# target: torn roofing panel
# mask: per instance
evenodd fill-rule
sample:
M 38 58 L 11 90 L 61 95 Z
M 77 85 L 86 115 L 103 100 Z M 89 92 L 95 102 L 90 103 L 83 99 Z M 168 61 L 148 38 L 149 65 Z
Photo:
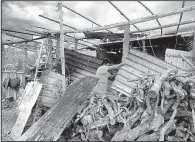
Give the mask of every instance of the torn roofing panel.
M 138 84 L 134 81 L 131 80 L 140 79 L 138 78 L 142 77 L 147 74 L 157 74 L 161 75 L 164 72 L 169 69 L 173 69 L 177 68 L 180 73 L 185 72 L 182 69 L 175 66 L 164 61 L 154 57 L 150 55 L 137 50 L 131 49 L 125 61 L 125 66 L 121 67 L 113 83 L 111 88 L 116 90 L 128 96 L 132 96 L 130 95 L 136 86 Z

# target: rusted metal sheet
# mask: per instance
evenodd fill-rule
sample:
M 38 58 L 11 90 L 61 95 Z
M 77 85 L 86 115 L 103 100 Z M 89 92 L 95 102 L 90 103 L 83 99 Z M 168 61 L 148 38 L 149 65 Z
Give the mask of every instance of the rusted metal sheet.
M 179 55 L 180 54 L 187 58 L 188 60 L 192 62 L 192 57 L 193 57 L 191 52 L 177 50 L 171 49 L 167 49 L 166 52 L 165 57 L 165 61 L 178 67 L 184 69 L 191 69 L 191 67 L 183 60 L 182 59 Z
M 131 49 L 128 54 L 127 58 L 125 60 L 125 65 L 121 67 L 111 87 L 111 88 L 116 90 L 130 97 L 132 92 L 137 85 L 136 82 L 131 82 L 131 80 L 140 79 L 138 78 L 143 77 L 144 74 L 157 74 L 161 75 L 165 70 L 169 69 L 173 69 L 178 68 L 179 72 L 184 72 L 179 68 L 160 59 L 154 57 L 146 53 L 133 49 Z

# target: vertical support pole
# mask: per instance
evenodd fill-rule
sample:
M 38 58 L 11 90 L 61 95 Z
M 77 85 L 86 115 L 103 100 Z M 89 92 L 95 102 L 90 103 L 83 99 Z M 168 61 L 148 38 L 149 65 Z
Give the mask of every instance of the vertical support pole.
M 130 35 L 129 36 L 130 30 L 130 25 L 126 25 L 125 28 L 124 37 L 123 46 L 123 50 L 122 61 L 123 63 L 128 54 L 129 49 L 129 45 Z
M 2 62 L 1 66 L 1 70 L 4 71 L 5 59 L 5 52 L 4 45 L 2 45 L 2 51 L 1 49 L 2 54 L 1 52 L 2 56 L 2 61 L 1 64 Z
M 64 47 L 64 34 L 63 30 L 64 32 L 63 27 L 63 15 L 62 6 L 62 2 L 60 1 L 58 5 L 59 7 L 59 11 L 60 25 L 60 47 L 61 51 L 60 49 L 61 55 L 61 65 L 63 78 L 62 79 L 62 83 L 64 92 L 66 91 L 66 87 L 65 74 L 65 62 Z
M 145 45 L 145 40 L 143 38 L 142 43 L 142 49 L 144 53 L 146 52 Z
M 28 52 L 27 51 L 27 42 L 25 42 L 24 45 L 24 52 L 23 65 L 24 74 L 23 81 L 24 85 L 25 84 L 25 80 L 27 69 L 26 67 L 27 63 Z
M 53 41 L 51 39 L 51 34 L 49 34 L 48 37 L 48 55 L 47 59 L 46 64 L 49 64 L 49 69 L 52 69 L 53 67 L 53 61 L 52 54 L 52 50 L 53 46 L 52 48 L 53 44 Z
M 75 44 L 74 49 L 76 52 L 78 44 L 78 39 L 75 38 Z
M 57 36 L 56 49 L 56 60 L 59 61 L 60 57 L 60 34 L 55 35 Z
M 193 63 L 195 66 L 195 33 L 193 33 L 193 47 L 192 51 L 193 59 Z

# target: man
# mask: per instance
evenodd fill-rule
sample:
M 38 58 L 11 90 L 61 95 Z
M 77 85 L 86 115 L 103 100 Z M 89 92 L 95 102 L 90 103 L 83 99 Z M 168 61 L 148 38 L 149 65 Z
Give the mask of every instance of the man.
M 113 77 L 112 76 L 108 71 L 112 70 L 117 69 L 124 65 L 124 63 L 123 62 L 119 64 L 115 65 L 111 65 L 109 61 L 107 59 L 102 62 L 102 66 L 99 67 L 96 72 L 96 77 L 100 79 L 99 80 L 96 86 L 94 87 L 93 92 L 94 93 L 102 95 L 105 95 L 107 90 L 107 86 L 108 80 L 109 77 Z

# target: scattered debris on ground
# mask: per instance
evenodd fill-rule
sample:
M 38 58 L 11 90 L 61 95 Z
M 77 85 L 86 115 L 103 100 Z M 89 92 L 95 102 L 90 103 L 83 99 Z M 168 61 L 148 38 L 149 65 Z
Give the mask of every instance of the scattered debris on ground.
M 64 131 L 59 140 L 60 141 L 111 141 L 149 141 L 175 141 L 179 140 L 186 141 L 195 141 L 195 131 L 194 127 L 195 121 L 194 117 L 195 101 L 195 91 L 194 87 L 195 83 L 195 76 L 191 74 L 178 74 L 176 69 L 166 72 L 160 76 L 155 76 L 149 75 L 137 82 L 139 82 L 132 96 L 128 98 L 122 94 L 107 95 L 103 96 L 96 94 L 89 99 L 87 105 L 69 124 Z

